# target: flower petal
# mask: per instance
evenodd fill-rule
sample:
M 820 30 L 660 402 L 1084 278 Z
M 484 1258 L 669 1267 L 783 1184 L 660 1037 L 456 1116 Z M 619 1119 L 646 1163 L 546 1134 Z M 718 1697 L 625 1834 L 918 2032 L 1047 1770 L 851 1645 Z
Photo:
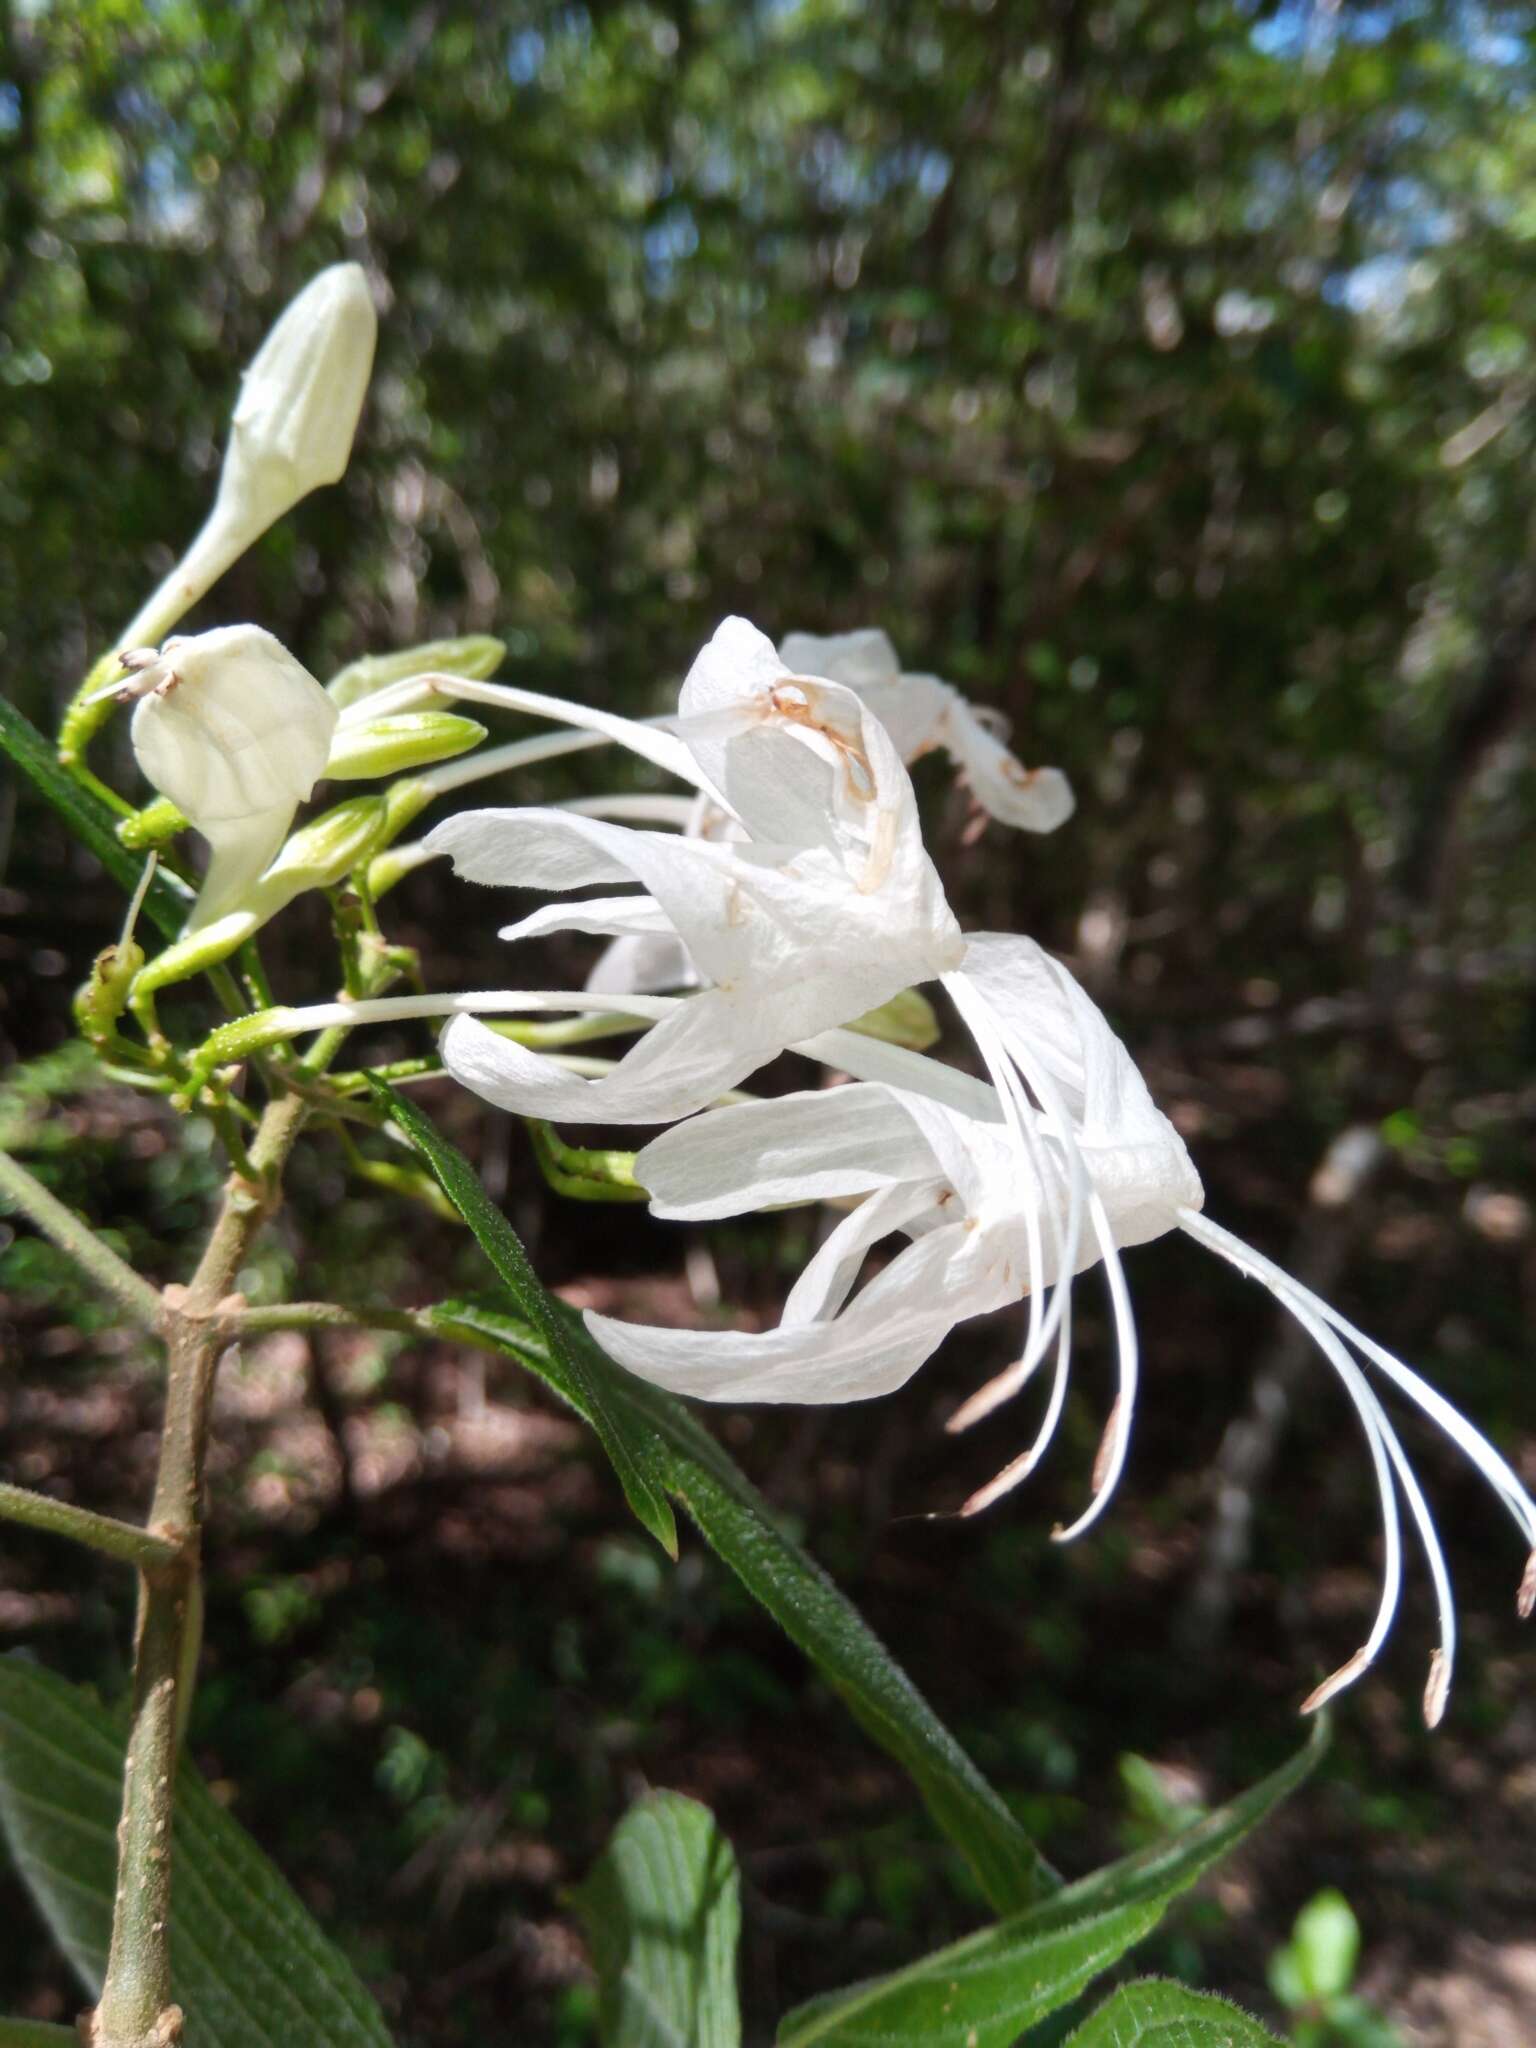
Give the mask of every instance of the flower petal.
M 1180 1208 L 1198 1209 L 1204 1195 L 1182 1139 L 1157 1107 L 1131 1057 L 1100 1012 L 1067 970 L 1031 940 L 1004 934 L 978 934 L 969 939 L 963 972 L 981 993 L 1026 1066 L 1038 1059 L 1062 1098 L 1091 1179 L 1110 1218 L 1115 1244 L 1124 1247 L 1151 1240 L 1176 1226 Z
M 635 1162 L 636 1177 L 651 1193 L 653 1214 L 677 1220 L 706 1220 L 763 1209 L 873 1191 L 896 1183 L 934 1179 L 934 1157 L 915 1125 L 885 1087 L 852 1085 L 721 1108 L 677 1124 L 642 1149 Z
M 968 1233 L 959 1226 L 929 1234 L 907 1248 L 833 1321 L 757 1333 L 656 1329 L 586 1313 L 587 1328 L 611 1358 L 650 1383 L 703 1400 L 828 1403 L 871 1398 L 900 1386 L 926 1361 L 956 1321 L 996 1304 L 984 1294 L 972 1301 L 956 1280 Z
M 969 703 L 956 691 L 951 691 L 944 728 L 946 749 L 964 773 L 976 797 L 991 816 L 1015 828 L 1037 833 L 1052 832 L 1072 816 L 1076 801 L 1067 777 L 1056 767 L 1025 769 L 1008 747 L 986 730 Z
M 950 1192 L 941 1181 L 922 1183 L 899 1182 L 869 1196 L 836 1225 L 801 1272 L 784 1303 L 779 1327 L 790 1328 L 815 1323 L 825 1324 L 842 1311 L 869 1251 L 882 1239 L 920 1220 L 947 1228 L 954 1216 L 946 1217 L 940 1204 Z
M 661 1123 L 690 1114 L 719 1098 L 762 1061 L 759 1053 L 741 1053 L 730 1025 L 730 1003 L 716 990 L 684 1001 L 640 1040 L 612 1071 L 593 1081 L 577 1076 L 555 1060 L 528 1050 L 467 1016 L 452 1017 L 440 1037 L 440 1052 L 445 1068 L 464 1085 L 497 1106 L 516 1114 L 568 1122 Z
M 828 637 L 795 631 L 785 636 L 778 653 L 784 669 L 795 675 L 839 681 L 861 692 L 873 685 L 899 683 L 900 663 L 890 637 L 881 629 L 866 628 Z

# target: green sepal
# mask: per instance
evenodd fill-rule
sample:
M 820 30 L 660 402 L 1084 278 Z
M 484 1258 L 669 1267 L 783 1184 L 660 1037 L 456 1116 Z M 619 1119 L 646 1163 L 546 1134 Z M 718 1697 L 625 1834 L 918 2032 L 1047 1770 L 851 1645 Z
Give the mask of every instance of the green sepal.
M 524 1118 L 539 1168 L 550 1187 L 557 1193 L 575 1199 L 601 1203 L 642 1203 L 649 1200 L 649 1193 L 634 1177 L 635 1152 L 575 1147 L 564 1143 L 552 1125 L 540 1119 Z
M 169 798 L 160 797 L 122 821 L 116 827 L 117 838 L 128 849 L 141 851 L 163 846 L 189 826 L 189 821 Z

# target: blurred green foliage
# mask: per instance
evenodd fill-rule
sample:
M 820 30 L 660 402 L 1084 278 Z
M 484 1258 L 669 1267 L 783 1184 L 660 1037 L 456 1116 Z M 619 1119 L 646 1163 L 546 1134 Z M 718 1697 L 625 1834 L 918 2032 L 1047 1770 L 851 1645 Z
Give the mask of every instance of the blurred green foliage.
M 1081 810 L 1049 844 L 991 834 L 967 852 L 965 797 L 922 768 L 938 853 L 971 922 L 1023 927 L 1072 956 L 1181 1118 L 1225 1214 L 1283 1253 L 1325 1142 L 1351 1122 L 1382 1131 L 1390 1154 L 1367 1198 L 1319 1227 L 1344 1247 L 1339 1302 L 1438 1374 L 1513 1452 L 1532 1425 L 1524 1350 L 1531 1282 L 1536 612 L 1531 480 L 1536 397 L 1536 8 L 1488 0 L 1252 1 L 670 0 L 670 5 L 0 0 L 0 680 L 44 726 L 204 516 L 240 364 L 305 277 L 340 256 L 366 265 L 382 310 L 379 367 L 349 478 L 306 502 L 228 575 L 190 624 L 259 619 L 319 671 L 437 634 L 499 633 L 516 679 L 634 711 L 654 709 L 721 614 L 739 608 L 772 632 L 883 623 L 906 658 L 1011 715 L 1022 755 L 1069 769 Z M 289 1452 L 244 1442 L 220 1471 L 229 1574 L 214 1586 L 194 1739 L 227 1765 L 251 1824 L 335 1921 L 422 2042 L 538 2011 L 548 2039 L 585 2040 L 591 2006 L 561 1945 L 547 1842 L 596 1848 L 637 1774 L 669 1774 L 723 1809 L 750 1886 L 799 1901 L 748 1948 L 748 2000 L 888 1966 L 971 1923 L 978 1901 L 800 1668 L 696 1557 L 669 1573 L 555 1463 L 530 1573 L 521 1520 L 444 1540 L 426 1475 L 419 1507 L 342 1500 L 319 1534 L 259 1524 L 250 1490 L 289 1485 Z M 950 1506 L 1016 1447 L 1016 1417 L 960 1446 L 929 1429 L 1006 1335 L 967 1336 L 893 1415 L 744 1424 L 744 1457 L 941 1701 L 1029 1824 L 1081 1850 L 1115 1804 L 1115 1762 L 1215 1744 L 1233 1782 L 1253 1777 L 1305 1664 L 1348 1649 L 1363 1596 L 1344 1573 L 1317 1610 L 1280 1592 L 1375 1541 L 1366 1485 L 1332 1408 L 1296 1399 L 1285 1473 L 1258 1502 L 1263 1580 L 1236 1588 L 1236 1641 L 1169 1655 L 1208 1513 L 1201 1476 L 1269 1343 L 1270 1315 L 1175 1248 L 1140 1258 L 1135 1280 L 1155 1378 L 1122 1518 L 1070 1556 L 1044 1539 L 1089 1464 L 1103 1418 L 1074 1396 L 1058 1468 L 984 1524 L 890 1529 L 891 1513 Z M 16 1070 L 0 1098 L 6 1140 L 161 1279 L 204 1211 L 215 1169 L 201 1135 L 55 1061 L 72 984 L 119 925 L 121 901 L 22 792 L 1 809 L 6 1037 L 48 1062 Z M 1385 1684 L 1330 1797 L 1350 1896 L 1372 1881 L 1453 1928 L 1478 1870 L 1520 1852 L 1454 1834 L 1470 1771 L 1485 1815 L 1521 1752 L 1422 1751 Z M 317 1143 L 295 1169 L 294 1217 L 243 1280 L 254 1297 L 442 1288 L 473 1261 L 425 1220 L 407 1245 L 385 1198 L 342 1192 L 339 1157 Z M 55 1403 L 122 1366 L 52 1252 L 0 1225 L 5 1338 L 27 1357 L 11 1422 L 39 1458 Z M 1459 1725 L 1492 1743 L 1517 1691 L 1483 1500 L 1435 1468 L 1473 1636 Z M 440 1426 L 426 1365 L 388 1340 L 345 1362 L 328 1416 L 356 1457 Z M 423 870 L 389 902 L 439 982 L 481 985 L 504 971 L 492 926 Z M 804 1216 L 715 1237 L 724 1296 L 765 1313 L 804 1254 Z M 485 1141 L 555 1280 L 591 1271 L 595 1226 L 549 1204 Z M 126 1618 L 72 1566 L 76 1616 L 48 1653 L 98 1677 L 120 1655 Z M 605 1219 L 601 1265 L 676 1266 L 671 1237 Z M 270 949 L 281 994 L 305 993 L 314 953 L 301 904 Z M 57 1567 L 25 1538 L 6 1557 L 7 1588 L 35 1602 Z M 1156 1824 L 1157 1777 L 1137 1763 L 1123 1780 L 1131 1827 Z M 119 720 L 99 764 L 140 797 Z M 100 1472 L 108 1508 L 133 1497 L 127 1456 Z M 508 794 L 567 793 L 554 767 Z

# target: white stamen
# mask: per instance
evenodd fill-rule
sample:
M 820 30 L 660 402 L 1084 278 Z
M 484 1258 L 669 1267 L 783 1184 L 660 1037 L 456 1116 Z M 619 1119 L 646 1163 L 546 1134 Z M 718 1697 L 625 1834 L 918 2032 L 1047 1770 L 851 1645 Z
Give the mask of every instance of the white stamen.
M 158 865 L 158 850 L 150 849 L 143 871 L 128 905 L 123 928 L 119 943 L 119 955 L 132 943 L 136 923 Z
M 1186 1233 L 1205 1243 L 1273 1293 L 1277 1285 L 1289 1297 L 1308 1306 L 1390 1378 L 1455 1443 L 1482 1474 L 1524 1531 L 1528 1545 L 1536 1550 L 1536 1507 L 1513 1470 L 1492 1445 L 1428 1382 L 1312 1292 L 1250 1246 L 1197 1212 L 1181 1209 L 1178 1221 Z
M 1336 1337 L 1308 1307 L 1275 1288 L 1275 1298 L 1288 1309 L 1333 1366 L 1363 1425 L 1374 1468 L 1383 1517 L 1384 1553 L 1382 1592 L 1375 1621 L 1366 1644 L 1303 1702 L 1301 1712 L 1311 1713 L 1359 1677 L 1375 1660 L 1390 1630 L 1400 1597 L 1402 1581 L 1402 1549 L 1401 1524 L 1393 1475 L 1394 1464 L 1400 1477 L 1408 1464 L 1374 1393 L 1361 1370 Z
M 1069 1527 L 1052 1531 L 1053 1540 L 1064 1543 L 1075 1540 L 1097 1520 L 1107 1506 L 1122 1473 L 1128 1449 L 1138 1383 L 1138 1339 L 1125 1276 L 1101 1197 L 1095 1191 L 1090 1198 L 1090 1211 L 1114 1310 L 1119 1374 L 1119 1395 L 1110 1421 L 1114 1432 L 1101 1474 L 1096 1468 L 1094 1495 L 1083 1515 Z
M 1063 1409 L 1068 1384 L 1071 1346 L 1070 1301 L 1063 1313 L 1057 1344 L 1057 1361 L 1046 1411 L 1033 1443 L 965 1501 L 959 1511 L 962 1516 L 970 1516 L 980 1512 L 1023 1482 L 1036 1467 L 1052 1440 Z
M 1427 1724 L 1434 1727 L 1444 1710 L 1454 1670 L 1456 1631 L 1454 1600 L 1448 1569 L 1429 1506 L 1403 1447 L 1360 1368 L 1343 1346 L 1342 1335 L 1359 1336 L 1314 1295 L 1240 1240 L 1199 1216 L 1200 1229 L 1191 1228 L 1191 1212 L 1181 1213 L 1181 1225 L 1266 1288 L 1301 1324 L 1337 1371 L 1367 1427 L 1377 1464 L 1379 1488 L 1383 1485 L 1380 1454 L 1386 1455 L 1409 1504 L 1435 1589 L 1441 1633 L 1425 1695 L 1424 1708 Z M 1387 1585 L 1376 1629 L 1364 1650 L 1304 1703 L 1303 1711 L 1310 1711 L 1340 1690 L 1373 1661 L 1389 1625 L 1398 1590 L 1392 1583 L 1395 1539 L 1388 1542 Z M 1395 1490 L 1391 1518 L 1396 1523 Z M 1388 1494 L 1382 1493 L 1384 1513 Z
M 1013 1072 L 990 1010 L 962 973 L 949 973 L 942 980 L 973 1038 L 999 1099 L 1007 1125 L 1032 1186 L 1032 1198 L 1025 1200 L 1024 1213 L 1030 1268 L 1028 1331 L 1023 1357 L 1025 1378 L 1042 1353 L 1040 1337 L 1043 1321 L 1043 1248 L 1039 1215 L 1046 1202 L 1048 1184 L 1037 1141 L 1038 1119 L 1018 1088 L 1010 1085 Z

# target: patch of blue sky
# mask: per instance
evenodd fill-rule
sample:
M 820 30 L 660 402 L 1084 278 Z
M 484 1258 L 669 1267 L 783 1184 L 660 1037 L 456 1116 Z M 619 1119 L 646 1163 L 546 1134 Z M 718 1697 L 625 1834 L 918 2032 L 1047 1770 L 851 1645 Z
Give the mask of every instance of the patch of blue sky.
M 546 46 L 544 37 L 538 30 L 530 27 L 515 32 L 509 39 L 505 63 L 508 76 L 514 84 L 522 86 L 535 83 L 542 69 Z

